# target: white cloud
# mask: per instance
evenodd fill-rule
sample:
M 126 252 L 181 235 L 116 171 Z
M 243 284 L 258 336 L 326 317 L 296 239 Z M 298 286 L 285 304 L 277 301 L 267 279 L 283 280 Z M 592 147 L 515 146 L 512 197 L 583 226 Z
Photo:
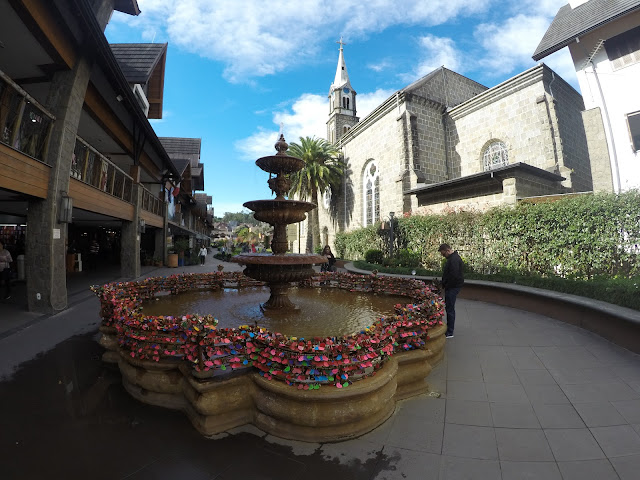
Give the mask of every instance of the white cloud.
M 357 113 L 361 120 L 365 117 L 384 101 L 390 97 L 397 90 L 385 89 L 377 89 L 376 91 L 369 93 L 358 94 L 357 99 Z
M 419 54 L 422 59 L 417 66 L 412 72 L 401 75 L 401 78 L 406 82 L 412 82 L 430 73 L 434 70 L 442 66 L 457 72 L 462 73 L 463 69 L 462 53 L 456 47 L 455 43 L 451 38 L 441 37 L 437 37 L 433 35 L 427 35 L 419 38 Z
M 485 49 L 486 55 L 478 62 L 482 67 L 497 76 L 511 72 L 516 69 L 526 68 L 533 65 L 532 55 L 547 29 L 550 23 L 549 18 L 542 16 L 527 16 L 521 14 L 506 20 L 501 24 L 482 24 L 475 28 L 474 35 L 479 44 Z
M 388 59 L 384 59 L 376 63 L 371 63 L 367 65 L 367 69 L 368 68 L 376 72 L 380 72 L 389 68 L 395 64 Z
M 308 137 L 326 138 L 326 122 L 328 118 L 328 100 L 326 96 L 314 94 L 304 94 L 294 100 L 289 109 L 278 111 L 273 114 L 273 128 L 260 128 L 252 135 L 235 143 L 235 147 L 240 153 L 240 157 L 244 160 L 251 161 L 263 156 L 275 153 L 273 147 L 278 137 L 279 126 L 282 122 L 285 137 L 289 143 L 297 141 L 301 137 Z M 362 119 L 391 95 L 393 90 L 379 89 L 370 93 L 357 94 L 357 114 Z
M 491 0 L 373 0 L 366 2 L 346 2 L 342 0 L 273 0 L 267 2 L 260 0 L 215 0 L 138 0 L 142 14 L 137 17 L 114 15 L 113 22 L 125 22 L 141 31 L 144 40 L 167 41 L 185 50 L 226 64 L 225 77 L 232 82 L 245 82 L 252 78 L 276 73 L 286 69 L 288 65 L 302 63 L 318 51 L 321 43 L 333 38 L 340 32 L 348 39 L 362 37 L 399 25 L 437 25 L 454 18 L 470 15 L 483 11 L 491 4 Z
M 560 8 L 568 3 L 568 0 L 511 0 L 511 6 L 510 11 L 516 13 L 525 11 L 530 15 L 540 16 L 538 15 L 549 17 L 549 19 L 553 18 Z

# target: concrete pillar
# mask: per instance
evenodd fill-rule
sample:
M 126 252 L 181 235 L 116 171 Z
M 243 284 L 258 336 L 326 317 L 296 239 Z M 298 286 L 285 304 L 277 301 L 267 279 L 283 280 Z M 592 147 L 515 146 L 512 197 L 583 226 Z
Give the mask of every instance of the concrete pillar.
M 114 6 L 115 0 L 90 0 L 91 7 L 95 14 L 98 22 L 103 32 L 105 30 L 107 25 L 111 18 L 112 14 L 114 10 Z
M 613 178 L 611 168 L 611 164 L 604 126 L 600 108 L 595 108 L 581 112 L 582 114 L 586 134 L 593 185 L 593 192 L 614 193 Z
M 121 276 L 125 278 L 134 279 L 140 276 L 140 243 L 141 235 L 139 231 L 140 212 L 142 203 L 142 198 L 143 190 L 141 184 L 132 184 L 132 202 L 134 205 L 134 217 L 132 221 L 122 221 L 121 238 Z
M 167 240 L 168 224 L 167 205 L 163 203 L 164 210 L 163 215 L 163 227 L 159 229 L 156 229 L 155 236 L 155 248 L 154 255 L 163 259 L 163 264 L 167 264 Z
M 65 266 L 66 252 L 67 225 L 58 223 L 61 195 L 68 191 L 72 156 L 74 151 L 76 136 L 86 90 L 90 76 L 91 64 L 86 58 L 80 57 L 72 71 L 57 72 L 53 78 L 46 104 L 47 108 L 57 117 L 52 130 L 47 161 L 52 166 L 49 184 L 48 198 L 44 200 L 30 200 L 27 215 L 28 234 L 26 238 L 25 266 L 26 270 L 28 309 L 35 312 L 51 313 L 65 309 L 67 305 L 66 270 Z
M 517 202 L 517 187 L 515 178 L 506 178 L 502 180 L 503 188 L 503 203 L 507 205 L 515 205 Z

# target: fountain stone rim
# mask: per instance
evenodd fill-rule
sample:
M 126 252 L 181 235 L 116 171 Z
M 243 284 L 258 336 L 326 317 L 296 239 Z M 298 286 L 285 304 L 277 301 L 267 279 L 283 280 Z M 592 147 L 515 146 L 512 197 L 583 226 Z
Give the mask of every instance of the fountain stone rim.
M 312 254 L 295 254 L 275 255 L 268 253 L 252 253 L 250 254 L 240 254 L 233 257 L 230 259 L 235 263 L 250 265 L 301 265 L 322 264 L 327 262 L 327 258 L 325 256 Z

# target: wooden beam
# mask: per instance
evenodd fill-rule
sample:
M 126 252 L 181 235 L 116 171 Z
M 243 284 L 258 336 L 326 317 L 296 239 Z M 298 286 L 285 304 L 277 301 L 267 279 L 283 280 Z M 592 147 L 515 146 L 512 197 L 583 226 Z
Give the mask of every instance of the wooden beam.
M 87 89 L 85 100 L 85 106 L 88 112 L 103 129 L 127 154 L 133 158 L 133 141 L 132 134 L 129 128 L 123 124 L 105 100 L 100 94 L 94 85 L 90 83 Z M 153 177 L 160 178 L 161 171 L 143 150 L 139 160 L 141 166 Z
M 73 202 L 74 208 L 78 208 L 92 212 L 101 214 L 129 221 L 133 221 L 135 210 L 133 205 L 106 193 L 90 185 L 84 183 L 74 178 L 70 178 L 69 191 L 69 196 L 73 198 Z
M 40 198 L 46 199 L 48 195 L 49 178 L 52 167 L 33 159 L 3 144 L 0 144 L 0 188 L 3 188 Z
M 49 0 L 10 0 L 11 4 L 27 27 L 55 62 L 62 63 L 71 69 L 75 66 L 78 57 L 77 46 L 70 32 L 62 27 L 64 20 Z

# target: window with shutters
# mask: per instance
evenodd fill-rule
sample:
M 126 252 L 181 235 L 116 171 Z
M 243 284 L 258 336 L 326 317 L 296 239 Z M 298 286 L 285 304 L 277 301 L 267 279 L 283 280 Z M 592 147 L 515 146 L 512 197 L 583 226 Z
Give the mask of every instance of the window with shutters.
M 631 143 L 632 148 L 634 152 L 640 151 L 640 110 L 626 115 L 627 122 Z
M 609 59 L 612 64 L 612 70 L 617 70 L 628 66 L 640 62 L 640 27 L 636 27 L 628 31 L 613 37 L 605 41 L 605 48 Z

